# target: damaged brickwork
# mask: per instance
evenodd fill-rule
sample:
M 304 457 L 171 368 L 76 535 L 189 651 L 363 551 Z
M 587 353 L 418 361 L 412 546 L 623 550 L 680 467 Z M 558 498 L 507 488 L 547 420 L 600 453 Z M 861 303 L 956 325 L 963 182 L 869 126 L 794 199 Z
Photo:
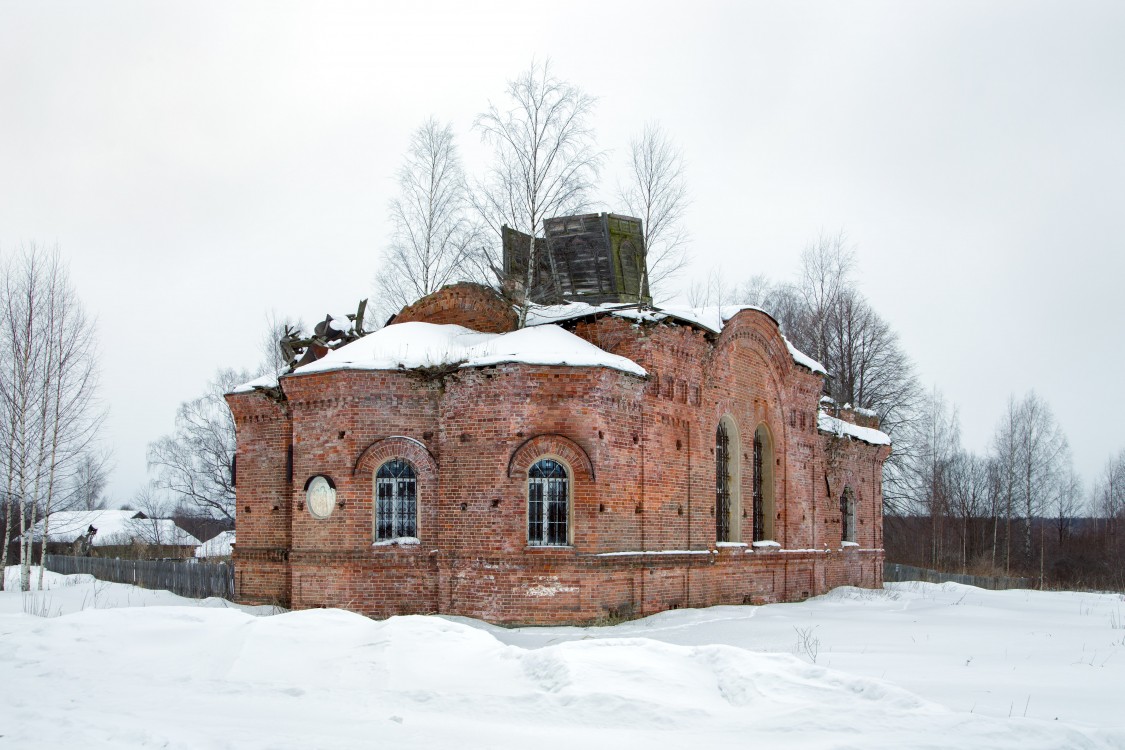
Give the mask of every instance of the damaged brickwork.
M 412 371 L 339 370 L 281 377 L 279 389 L 228 394 L 237 429 L 237 597 L 243 602 L 273 602 L 295 608 L 340 607 L 377 617 L 409 613 L 448 613 L 513 624 L 579 623 L 640 616 L 672 608 L 800 600 L 843 584 L 878 588 L 883 580 L 881 469 L 890 447 L 819 432 L 817 417 L 824 376 L 794 362 L 771 316 L 751 308 L 734 314 L 719 335 L 685 322 L 646 322 L 595 314 L 564 324 L 582 339 L 642 365 L 647 378 L 610 368 L 512 363 L 428 373 Z M 449 287 L 410 306 L 394 320 L 461 324 L 477 331 L 511 331 L 516 316 L 491 289 L 465 284 Z M 374 544 L 374 473 L 396 457 L 409 463 L 416 475 L 416 538 Z M 529 545 L 529 470 L 545 456 L 567 467 L 567 545 Z M 716 539 L 716 431 L 721 421 L 731 434 L 729 540 Z M 335 505 L 328 517 L 316 518 L 306 507 L 306 484 L 315 476 L 328 477 L 335 489 Z M 853 542 L 844 541 L 840 498 L 847 488 L 854 499 Z M 755 540 L 752 520 L 755 492 L 764 506 L 764 539 Z M 758 439 L 759 478 L 755 484 L 755 435 Z

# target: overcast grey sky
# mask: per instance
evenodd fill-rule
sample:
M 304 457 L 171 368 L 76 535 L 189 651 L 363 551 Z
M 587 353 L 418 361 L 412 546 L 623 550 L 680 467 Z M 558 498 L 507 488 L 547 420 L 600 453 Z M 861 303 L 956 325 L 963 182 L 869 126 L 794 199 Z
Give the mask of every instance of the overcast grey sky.
M 106 435 L 117 460 L 110 487 L 114 502 L 126 501 L 145 479 L 146 444 L 171 430 L 177 404 L 200 393 L 217 367 L 253 367 L 269 310 L 314 321 L 328 311 L 345 312 L 370 293 L 388 228 L 385 209 L 410 132 L 431 114 L 454 123 L 470 172 L 485 164 L 471 119 L 535 58 L 551 58 L 555 72 L 599 98 L 595 122 L 600 147 L 611 151 L 602 194 L 609 209 L 630 136 L 655 118 L 682 144 L 689 166 L 694 265 L 685 282 L 718 266 L 732 283 L 761 272 L 779 278 L 793 274 L 801 248 L 822 231 L 845 230 L 857 247 L 863 290 L 899 333 L 926 386 L 936 385 L 959 407 L 967 447 L 985 449 L 1008 396 L 1036 389 L 1050 403 L 1071 442 L 1077 467 L 1088 482 L 1125 442 L 1117 415 L 1122 367 L 1125 175 L 1125 2 L 614 3 L 401 3 L 385 8 L 366 3 L 6 2 L 0 5 L 0 252 L 30 241 L 59 244 L 85 306 L 98 318 L 104 397 L 111 409 Z

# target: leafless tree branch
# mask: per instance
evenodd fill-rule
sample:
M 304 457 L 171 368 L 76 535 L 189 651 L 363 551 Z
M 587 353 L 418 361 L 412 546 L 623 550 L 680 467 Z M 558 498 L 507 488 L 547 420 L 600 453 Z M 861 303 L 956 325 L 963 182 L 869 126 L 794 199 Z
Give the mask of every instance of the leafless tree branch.
M 619 189 L 619 198 L 630 215 L 642 219 L 647 261 L 648 285 L 655 297 L 663 282 L 668 281 L 684 269 L 688 262 L 687 246 L 689 236 L 682 222 L 689 203 L 683 154 L 658 123 L 652 122 L 646 125 L 642 133 L 631 141 L 626 185 Z
M 588 122 L 596 100 L 571 84 L 554 77 L 549 60 L 540 65 L 536 63 L 507 84 L 508 107 L 503 109 L 492 103 L 473 123 L 484 141 L 494 148 L 493 165 L 474 194 L 475 205 L 483 220 L 499 239 L 501 227 L 505 225 L 531 236 L 526 279 L 513 280 L 501 279 L 502 284 L 517 282 L 526 290 L 530 289 L 539 251 L 536 240 L 544 219 L 587 209 L 591 203 L 589 196 L 605 156 L 594 148 L 593 132 Z M 496 255 L 495 244 L 481 264 L 498 271 L 503 265 Z M 518 322 L 522 328 L 526 319 L 527 303 L 525 294 Z

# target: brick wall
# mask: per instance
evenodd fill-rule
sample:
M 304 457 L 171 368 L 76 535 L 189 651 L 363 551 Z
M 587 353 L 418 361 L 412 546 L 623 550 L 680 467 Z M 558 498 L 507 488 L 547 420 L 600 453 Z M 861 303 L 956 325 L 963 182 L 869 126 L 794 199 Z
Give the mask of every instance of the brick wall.
M 630 357 L 647 369 L 648 379 L 608 369 L 506 364 L 436 376 L 413 372 L 338 371 L 282 378 L 283 402 L 257 392 L 227 396 L 238 425 L 239 595 L 244 601 L 279 600 L 300 608 L 334 605 L 376 616 L 416 612 L 449 612 L 500 622 L 575 622 L 646 614 L 674 607 L 800 599 L 842 584 L 879 586 L 882 568 L 880 473 L 888 449 L 817 433 L 815 418 L 823 379 L 793 363 L 772 319 L 754 310 L 736 314 L 718 338 L 682 324 L 636 324 L 610 316 L 574 324 L 574 332 L 609 351 Z M 541 456 L 559 457 L 569 467 L 571 545 L 559 548 L 527 546 L 527 470 Z M 418 539 L 417 545 L 373 545 L 373 473 L 392 456 L 409 460 L 418 475 Z M 730 424 L 736 447 L 734 526 L 742 546 L 715 546 L 715 431 L 720 419 Z M 753 437 L 760 427 L 768 436 L 774 507 L 766 525 L 776 546 L 752 545 Z M 304 505 L 305 483 L 320 474 L 330 477 L 337 490 L 336 508 L 328 518 L 316 520 Z M 846 485 L 856 494 L 857 547 L 842 545 L 839 497 Z M 286 455 L 292 445 L 292 479 L 286 476 Z M 440 299 L 470 299 L 452 292 Z
M 503 333 L 515 330 L 517 326 L 517 316 L 510 303 L 491 288 L 475 283 L 464 282 L 447 286 L 439 291 L 427 296 L 404 308 L 393 318 L 393 323 L 416 322 L 427 322 L 437 324 L 454 324 L 489 333 Z
M 287 469 L 293 424 L 288 403 L 259 391 L 254 394 L 228 395 L 227 400 L 235 420 L 237 442 L 236 459 L 236 520 L 238 539 L 232 558 L 236 571 L 236 595 L 240 600 L 290 605 L 290 569 L 287 563 L 291 542 L 292 512 L 290 474 Z

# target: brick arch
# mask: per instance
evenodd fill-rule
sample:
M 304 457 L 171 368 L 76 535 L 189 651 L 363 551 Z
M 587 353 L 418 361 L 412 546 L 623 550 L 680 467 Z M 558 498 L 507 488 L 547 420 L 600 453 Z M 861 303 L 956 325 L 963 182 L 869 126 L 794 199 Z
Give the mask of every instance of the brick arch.
M 437 462 L 429 451 L 420 441 L 404 436 L 393 436 L 377 440 L 367 447 L 358 457 L 353 468 L 352 477 L 362 472 L 372 473 L 386 461 L 395 458 L 405 459 L 414 467 L 419 480 L 436 481 L 438 476 Z
M 556 434 L 545 434 L 530 438 L 520 445 L 512 454 L 507 471 L 508 478 L 518 474 L 525 476 L 530 467 L 540 458 L 546 455 L 556 456 L 567 462 L 578 478 L 595 479 L 594 467 L 586 451 L 578 444 L 569 438 Z
M 852 469 L 827 469 L 825 473 L 825 481 L 829 493 L 830 499 L 837 499 L 847 487 L 851 488 L 858 502 L 860 495 L 859 491 L 860 483 L 860 478 Z
M 766 367 L 779 394 L 782 386 L 798 368 L 776 321 L 766 312 L 755 309 L 744 309 L 728 320 L 715 344 L 715 357 L 720 351 L 724 352 L 721 356 L 730 357 L 726 352 L 735 341 L 743 341 L 746 348 L 756 353 Z

